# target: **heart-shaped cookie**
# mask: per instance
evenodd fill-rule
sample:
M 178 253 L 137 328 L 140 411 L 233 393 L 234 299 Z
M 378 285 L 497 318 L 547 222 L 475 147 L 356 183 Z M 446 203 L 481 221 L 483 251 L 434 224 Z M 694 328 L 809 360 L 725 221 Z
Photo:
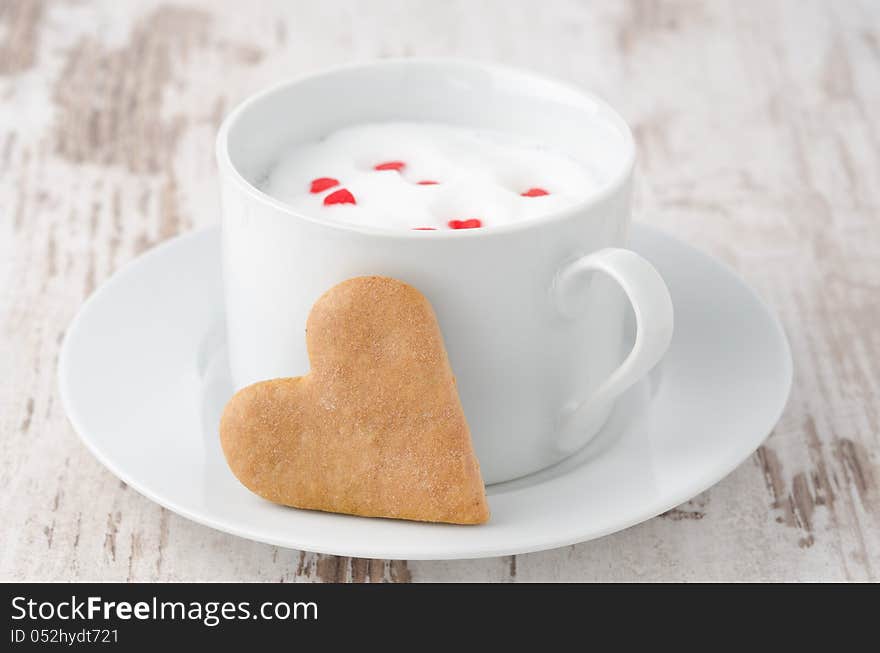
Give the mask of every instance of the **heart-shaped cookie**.
M 382 277 L 357 277 L 336 285 L 315 302 L 307 321 L 306 338 L 312 369 L 307 376 L 263 381 L 242 389 L 228 402 L 220 423 L 221 445 L 232 472 L 250 490 L 271 501 L 295 507 L 368 516 L 466 524 L 484 523 L 489 516 L 483 483 L 437 320 L 430 304 L 418 290 L 398 280 Z

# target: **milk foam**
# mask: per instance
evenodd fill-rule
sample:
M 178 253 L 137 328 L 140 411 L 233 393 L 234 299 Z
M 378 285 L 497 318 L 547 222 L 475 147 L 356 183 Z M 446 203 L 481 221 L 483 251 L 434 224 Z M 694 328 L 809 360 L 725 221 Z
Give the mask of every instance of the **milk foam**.
M 479 220 L 484 229 L 545 215 L 583 201 L 598 190 L 602 179 L 587 164 L 546 146 L 507 133 L 472 129 L 439 123 L 392 122 L 357 125 L 338 130 L 315 142 L 299 144 L 283 152 L 259 188 L 305 215 L 353 224 L 406 229 L 425 227 L 449 230 L 451 221 Z M 357 203 L 323 204 L 326 197 L 344 188 L 350 192 Z M 330 177 L 340 183 L 319 192 L 310 192 L 312 180 Z M 376 165 L 397 162 L 405 164 L 398 170 L 375 170 Z M 532 196 L 522 196 L 533 189 Z

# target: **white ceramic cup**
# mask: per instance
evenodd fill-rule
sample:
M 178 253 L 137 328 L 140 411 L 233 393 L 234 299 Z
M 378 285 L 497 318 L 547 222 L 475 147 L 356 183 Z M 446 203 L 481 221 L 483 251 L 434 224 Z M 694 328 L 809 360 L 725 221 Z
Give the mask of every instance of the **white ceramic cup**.
M 302 375 L 310 370 L 304 335 L 307 316 L 315 300 L 333 285 L 356 275 L 386 275 L 412 284 L 428 298 L 437 313 L 485 482 L 495 483 L 526 475 L 558 462 L 588 442 L 607 419 L 616 397 L 646 374 L 662 357 L 672 337 L 673 311 L 667 288 L 653 266 L 624 246 L 631 216 L 630 196 L 635 150 L 631 133 L 624 121 L 606 103 L 576 88 L 527 73 L 484 64 L 443 60 L 397 60 L 345 66 L 285 83 L 251 97 L 229 115 L 219 131 L 217 146 L 222 192 L 226 320 L 231 374 L 236 388 L 269 378 Z M 596 162 L 605 184 L 586 201 L 560 212 L 499 227 L 452 231 L 393 230 L 337 223 L 299 213 L 256 188 L 282 150 L 350 124 L 389 120 L 434 121 L 517 132 Z M 633 306 L 636 328 L 635 344 L 628 353 L 623 351 L 627 300 Z

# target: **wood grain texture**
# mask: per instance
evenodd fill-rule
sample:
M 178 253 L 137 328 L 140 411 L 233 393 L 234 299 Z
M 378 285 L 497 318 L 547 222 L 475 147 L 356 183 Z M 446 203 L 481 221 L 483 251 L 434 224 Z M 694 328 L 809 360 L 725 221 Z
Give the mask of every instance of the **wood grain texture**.
M 0 0 L 0 407 L 0 579 L 17 580 L 495 581 L 580 580 L 876 580 L 880 575 L 880 183 L 880 4 L 873 2 L 582 2 L 559 0 L 536 2 L 335 1 L 158 3 Z M 791 340 L 796 369 L 793 396 L 775 432 L 750 460 L 706 493 L 654 520 L 593 542 L 536 554 L 476 561 L 407 563 L 322 556 L 253 543 L 196 525 L 149 502 L 112 476 L 78 442 L 59 405 L 54 371 L 64 330 L 85 297 L 113 271 L 145 249 L 186 229 L 216 222 L 218 209 L 212 138 L 225 111 L 251 92 L 281 78 L 348 60 L 417 55 L 453 55 L 503 62 L 574 81 L 608 98 L 634 126 L 641 154 L 637 195 L 638 216 L 725 260 L 740 272 L 779 314 Z

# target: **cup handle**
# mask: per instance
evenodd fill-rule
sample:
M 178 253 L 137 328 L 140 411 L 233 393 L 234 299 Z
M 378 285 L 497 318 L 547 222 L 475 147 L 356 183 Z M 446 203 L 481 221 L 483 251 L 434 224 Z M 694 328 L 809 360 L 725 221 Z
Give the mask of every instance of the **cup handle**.
M 661 359 L 670 345 L 673 329 L 673 307 L 668 289 L 659 273 L 648 261 L 630 250 L 618 248 L 606 248 L 581 257 L 566 265 L 558 274 L 554 287 L 559 308 L 565 313 L 570 313 L 570 308 L 575 299 L 570 295 L 575 281 L 585 275 L 598 271 L 605 273 L 621 286 L 632 306 L 635 315 L 636 333 L 633 348 L 624 360 L 596 390 L 588 397 L 571 402 L 563 411 L 560 433 L 570 432 L 580 424 L 579 432 L 601 426 L 592 422 L 603 416 L 595 413 L 647 374 Z M 572 434 L 575 440 L 570 447 L 560 442 L 564 449 L 576 449 L 578 444 L 576 434 Z

